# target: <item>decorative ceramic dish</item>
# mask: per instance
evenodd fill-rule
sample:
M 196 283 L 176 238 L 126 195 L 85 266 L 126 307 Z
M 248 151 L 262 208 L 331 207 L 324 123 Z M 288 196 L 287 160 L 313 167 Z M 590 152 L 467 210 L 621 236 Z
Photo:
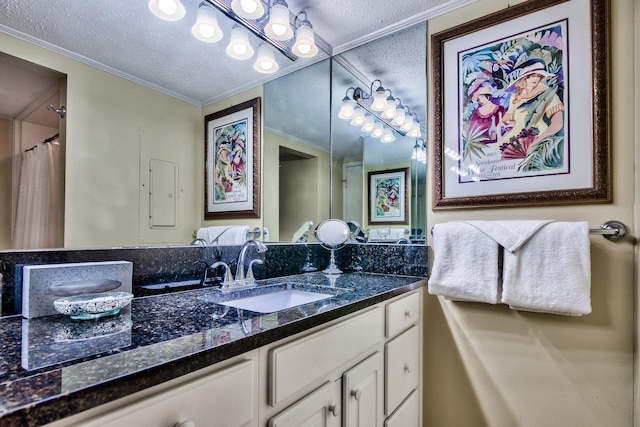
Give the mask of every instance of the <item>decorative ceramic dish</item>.
M 133 294 L 125 292 L 106 292 L 99 293 L 80 295 L 60 298 L 54 301 L 54 306 L 57 311 L 63 314 L 68 315 L 75 320 L 80 320 L 95 319 L 107 316 L 112 316 L 118 314 L 122 308 L 127 306 L 133 298 Z

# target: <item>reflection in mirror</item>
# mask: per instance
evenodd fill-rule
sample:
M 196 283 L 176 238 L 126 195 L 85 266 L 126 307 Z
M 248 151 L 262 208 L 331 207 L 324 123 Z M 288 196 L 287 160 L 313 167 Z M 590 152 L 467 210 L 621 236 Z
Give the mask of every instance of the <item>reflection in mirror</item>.
M 313 221 L 305 221 L 296 231 L 293 235 L 291 241 L 295 243 L 306 243 L 308 240 L 308 234 L 310 230 L 313 225 Z
M 317 224 L 329 218 L 330 111 L 330 63 L 327 59 L 264 84 L 264 153 L 265 169 L 278 172 L 264 175 L 264 225 L 269 231 L 271 241 L 290 241 L 300 224 L 309 221 Z
M 0 105 L 0 221 L 0 249 L 31 249 L 60 247 L 63 243 L 64 204 L 63 200 L 64 176 L 64 114 L 56 112 L 63 103 L 66 75 L 0 52 L 0 75 L 3 81 L 2 98 Z
M 349 226 L 344 221 L 337 219 L 331 219 L 323 221 L 316 229 L 315 233 L 317 240 L 325 247 L 329 248 L 331 252 L 329 266 L 322 272 L 326 274 L 339 274 L 343 272 L 337 267 L 335 260 L 335 250 L 348 241 L 350 233 Z
M 421 23 L 338 55 L 333 58 L 332 75 L 332 153 L 334 165 L 331 180 L 343 183 L 341 191 L 334 191 L 331 202 L 331 216 L 362 225 L 365 236 L 371 231 L 381 226 L 392 230 L 383 241 L 397 242 L 396 234 L 415 242 L 423 242 L 426 216 L 426 148 L 424 142 L 426 111 L 426 23 Z M 348 88 L 361 88 L 364 95 L 373 97 L 381 82 L 388 96 L 390 91 L 398 104 L 408 106 L 421 125 L 420 133 L 390 131 L 395 140 L 385 143 L 382 139 L 362 130 L 362 125 L 339 117 L 345 94 L 352 95 L 355 90 Z M 408 221 L 379 225 L 369 222 L 368 183 L 366 178 L 370 172 L 382 171 L 409 167 L 408 198 L 410 217 Z

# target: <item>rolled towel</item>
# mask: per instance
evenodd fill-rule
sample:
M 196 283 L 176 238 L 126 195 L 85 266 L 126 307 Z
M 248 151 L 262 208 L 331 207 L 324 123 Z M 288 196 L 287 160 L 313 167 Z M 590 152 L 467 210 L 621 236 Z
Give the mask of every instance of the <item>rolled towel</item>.
M 482 302 L 496 304 L 499 300 L 499 254 L 501 249 L 495 241 L 475 227 L 463 222 L 448 222 L 435 225 L 433 230 L 434 240 L 434 262 L 431 276 L 428 281 L 428 293 L 440 295 L 455 300 Z

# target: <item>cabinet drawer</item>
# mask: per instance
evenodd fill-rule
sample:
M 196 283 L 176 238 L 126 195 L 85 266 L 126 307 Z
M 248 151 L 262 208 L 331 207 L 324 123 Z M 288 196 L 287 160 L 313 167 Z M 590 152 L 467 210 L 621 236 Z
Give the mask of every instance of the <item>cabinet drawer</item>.
M 196 426 L 208 426 L 215 420 L 216 427 L 240 427 L 257 425 L 256 410 L 255 391 L 258 387 L 255 383 L 255 369 L 253 360 L 246 360 L 198 379 L 109 413 L 79 424 L 86 427 L 93 426 L 109 427 L 138 426 L 170 427 L 190 419 Z
M 386 355 L 386 365 L 385 378 L 387 387 L 386 391 L 385 408 L 385 412 L 387 415 L 391 414 L 413 389 L 417 388 L 419 380 L 419 372 L 420 368 L 419 363 L 419 328 L 414 326 L 387 343 L 385 347 Z
M 373 309 L 328 328 L 293 341 L 273 349 L 269 353 L 269 404 L 274 406 L 293 395 L 297 392 L 321 380 L 330 373 L 353 359 L 368 349 L 376 345 L 383 339 L 384 321 L 384 312 L 379 306 Z
M 420 408 L 418 398 L 418 393 L 415 389 L 410 395 L 390 417 L 385 422 L 384 427 L 419 427 L 419 422 L 420 416 L 419 412 Z
M 389 338 L 396 335 L 410 326 L 419 321 L 420 313 L 420 303 L 419 294 L 415 292 L 409 295 L 391 303 L 387 304 L 386 308 L 387 312 L 386 329 L 386 336 Z

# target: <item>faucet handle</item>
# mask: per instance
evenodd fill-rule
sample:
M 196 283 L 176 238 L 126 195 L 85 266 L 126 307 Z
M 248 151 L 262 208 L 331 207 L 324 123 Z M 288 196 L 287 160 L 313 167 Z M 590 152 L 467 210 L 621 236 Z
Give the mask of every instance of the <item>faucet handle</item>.
M 260 259 L 253 259 L 250 263 L 248 269 L 247 274 L 245 279 L 247 284 L 251 284 L 255 283 L 255 279 L 253 271 L 253 265 L 256 264 L 260 265 L 264 264 L 264 261 Z

